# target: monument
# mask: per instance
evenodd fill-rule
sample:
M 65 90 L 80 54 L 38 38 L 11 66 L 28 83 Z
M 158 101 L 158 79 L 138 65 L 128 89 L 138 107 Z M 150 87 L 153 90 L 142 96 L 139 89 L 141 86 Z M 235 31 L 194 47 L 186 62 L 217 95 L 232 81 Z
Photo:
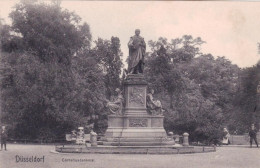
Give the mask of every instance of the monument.
M 183 133 L 183 145 L 175 144 L 173 132 L 169 132 L 169 137 L 164 129 L 163 124 L 164 117 L 163 114 L 163 110 L 161 102 L 153 97 L 154 90 L 152 89 L 147 90 L 147 83 L 144 77 L 144 63 L 145 49 L 146 47 L 144 39 L 140 35 L 140 31 L 138 28 L 135 32 L 135 36 L 131 37 L 128 44 L 129 52 L 128 73 L 124 82 L 122 92 L 119 88 L 115 89 L 116 97 L 111 98 L 114 100 L 108 100 L 106 105 L 108 114 L 108 127 L 104 136 L 97 142 L 97 134 L 92 131 L 90 137 L 91 146 L 86 145 L 86 147 L 78 146 L 56 146 L 55 149 L 57 152 L 68 153 L 92 153 L 112 154 L 116 153 L 121 154 L 180 154 L 185 153 L 208 152 L 216 151 L 216 147 L 209 147 L 205 150 L 204 146 L 200 148 L 198 146 L 195 151 L 193 147 L 189 145 L 188 133 Z
M 123 96 L 118 88 L 116 91 L 119 94 L 116 100 L 108 103 L 107 106 L 110 112 L 110 115 L 108 115 L 108 128 L 105 135 L 106 140 L 102 143 L 105 145 L 119 146 L 141 146 L 164 145 L 174 145 L 174 140 L 169 140 L 163 126 L 163 121 L 164 117 L 162 113 L 163 112 L 160 100 L 154 100 L 152 95 L 154 93 L 151 89 L 151 93 L 147 93 L 147 83 L 145 79 L 143 74 L 144 66 L 144 58 L 146 47 L 145 41 L 140 35 L 140 31 L 141 30 L 137 29 L 134 36 L 130 38 L 128 45 L 129 51 L 128 74 L 124 83 Z

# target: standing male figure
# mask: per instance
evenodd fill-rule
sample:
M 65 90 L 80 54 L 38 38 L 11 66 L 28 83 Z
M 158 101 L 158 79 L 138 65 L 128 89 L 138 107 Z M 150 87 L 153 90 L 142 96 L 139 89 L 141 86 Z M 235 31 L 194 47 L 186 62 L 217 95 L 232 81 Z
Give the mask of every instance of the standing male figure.
M 135 74 L 143 73 L 144 59 L 144 57 L 146 49 L 146 45 L 144 40 L 145 39 L 140 36 L 140 30 L 138 29 L 135 30 L 135 35 L 131 37 L 129 43 L 128 42 L 129 52 L 128 73 Z
M 254 140 L 258 148 L 257 136 L 257 132 L 253 123 L 251 126 L 250 132 L 249 130 L 250 142 L 250 147 L 252 147 L 252 141 Z
M 6 126 L 2 126 L 1 135 L 1 150 L 3 150 L 3 144 L 5 148 L 5 150 L 7 150 L 6 147 L 7 133 L 5 127 Z

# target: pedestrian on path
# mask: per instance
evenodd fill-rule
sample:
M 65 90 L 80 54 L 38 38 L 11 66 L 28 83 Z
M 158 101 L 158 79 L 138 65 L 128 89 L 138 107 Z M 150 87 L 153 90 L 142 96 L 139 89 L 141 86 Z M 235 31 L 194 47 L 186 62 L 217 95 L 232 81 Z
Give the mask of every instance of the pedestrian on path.
M 255 128 L 254 123 L 253 125 L 252 123 L 251 128 L 249 132 L 250 140 L 250 147 L 252 147 L 252 144 L 253 140 L 254 140 L 257 146 L 258 149 L 257 133 L 256 129 Z
M 223 137 L 222 144 L 225 145 L 229 145 L 230 144 L 230 140 L 229 139 L 230 135 L 226 127 L 225 129 L 224 127 L 223 132 Z
M 3 150 L 3 145 L 5 148 L 5 150 L 7 150 L 6 147 L 7 133 L 6 128 L 5 130 L 5 126 L 2 126 L 1 135 L 1 150 Z

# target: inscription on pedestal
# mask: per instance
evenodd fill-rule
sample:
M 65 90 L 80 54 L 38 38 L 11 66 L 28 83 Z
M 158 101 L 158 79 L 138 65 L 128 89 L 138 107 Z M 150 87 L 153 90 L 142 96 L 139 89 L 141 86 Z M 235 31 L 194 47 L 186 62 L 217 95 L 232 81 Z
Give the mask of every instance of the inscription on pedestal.
M 129 127 L 147 127 L 148 125 L 148 120 L 146 119 L 139 118 L 135 118 L 133 119 L 129 119 Z
M 129 99 L 129 104 L 132 106 L 144 106 L 145 102 L 145 88 L 132 87 L 130 90 Z

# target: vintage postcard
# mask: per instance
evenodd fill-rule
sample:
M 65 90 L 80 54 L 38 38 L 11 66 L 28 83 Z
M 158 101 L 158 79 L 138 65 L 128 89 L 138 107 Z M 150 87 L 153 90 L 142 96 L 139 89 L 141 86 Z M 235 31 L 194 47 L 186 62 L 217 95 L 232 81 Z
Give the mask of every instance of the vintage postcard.
M 0 110 L 1 141 L 0 168 L 118 168 L 230 168 L 259 167 L 260 113 L 260 2 L 256 1 L 116 1 L 35 0 L 7 1 L 1 0 L 0 5 Z

